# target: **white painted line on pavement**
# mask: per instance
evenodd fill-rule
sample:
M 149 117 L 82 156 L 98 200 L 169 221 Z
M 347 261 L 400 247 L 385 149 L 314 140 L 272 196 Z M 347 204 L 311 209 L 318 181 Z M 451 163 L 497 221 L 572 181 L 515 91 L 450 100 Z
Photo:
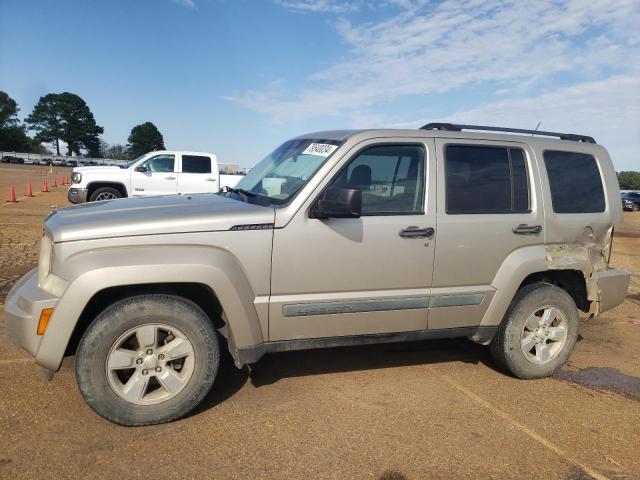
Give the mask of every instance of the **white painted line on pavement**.
M 551 451 L 568 462 L 576 466 L 596 480 L 610 480 L 610 479 L 589 467 L 579 462 L 563 450 L 530 428 L 522 424 L 503 411 L 499 409 L 489 402 L 444 374 L 438 373 L 443 379 L 453 387 L 464 394 L 475 402 L 508 422 L 516 428 L 538 442 Z

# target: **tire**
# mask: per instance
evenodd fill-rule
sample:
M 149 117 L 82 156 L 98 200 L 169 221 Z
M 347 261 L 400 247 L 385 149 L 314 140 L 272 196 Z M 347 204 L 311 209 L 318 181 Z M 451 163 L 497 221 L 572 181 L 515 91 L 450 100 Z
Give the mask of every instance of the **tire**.
M 111 187 L 100 187 L 91 193 L 89 201 L 94 202 L 92 201 L 110 200 L 120 198 L 122 198 L 122 193 L 115 188 Z
M 76 378 L 79 389 L 88 405 L 98 414 L 109 421 L 126 426 L 139 426 L 170 422 L 185 416 L 199 404 L 211 389 L 218 371 L 220 352 L 217 336 L 210 320 L 203 310 L 191 301 L 175 296 L 153 294 L 132 297 L 114 303 L 97 316 L 81 338 L 76 355 Z
M 636 212 L 640 210 L 640 206 L 638 204 L 634 203 L 632 207 L 632 211 Z
M 501 368 L 522 379 L 544 378 L 550 376 L 568 360 L 577 340 L 579 320 L 578 310 L 571 296 L 564 290 L 554 285 L 539 282 L 525 286 L 517 292 L 508 309 L 496 335 L 491 343 L 490 348 L 495 363 Z M 562 332 L 564 326 L 564 336 L 561 341 Z

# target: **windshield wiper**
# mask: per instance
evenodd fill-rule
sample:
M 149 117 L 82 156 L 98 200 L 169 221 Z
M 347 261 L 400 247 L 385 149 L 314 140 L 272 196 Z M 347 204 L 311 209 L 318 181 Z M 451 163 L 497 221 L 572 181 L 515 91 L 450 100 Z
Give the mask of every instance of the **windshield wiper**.
M 237 189 L 232 187 L 226 186 L 222 188 L 225 193 L 235 193 L 244 198 L 245 202 L 248 197 L 254 197 L 258 195 L 254 192 L 242 189 Z

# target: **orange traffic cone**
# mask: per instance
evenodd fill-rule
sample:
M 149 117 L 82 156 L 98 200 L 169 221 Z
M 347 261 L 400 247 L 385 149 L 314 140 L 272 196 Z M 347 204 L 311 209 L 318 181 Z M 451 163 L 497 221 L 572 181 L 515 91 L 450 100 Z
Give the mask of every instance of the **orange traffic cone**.
M 40 191 L 45 192 L 49 192 L 48 184 L 46 178 L 44 181 L 43 179 L 42 190 Z
M 51 185 L 52 187 L 56 187 L 58 186 L 57 183 L 56 178 L 54 177 Z
M 30 182 L 27 184 L 26 197 L 30 197 L 29 198 L 34 196 L 33 194 L 31 182 Z
M 14 187 L 10 185 L 8 198 L 7 202 L 16 203 L 17 201 Z
M 61 177 L 60 180 L 60 185 L 63 186 L 65 185 L 64 177 Z

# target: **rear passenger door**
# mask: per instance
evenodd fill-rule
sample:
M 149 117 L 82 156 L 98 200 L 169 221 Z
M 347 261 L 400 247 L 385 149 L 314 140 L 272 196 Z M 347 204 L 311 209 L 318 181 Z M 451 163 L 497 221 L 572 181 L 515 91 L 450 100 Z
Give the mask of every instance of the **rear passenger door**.
M 217 165 L 214 159 L 209 156 L 201 155 L 181 154 L 181 167 L 178 174 L 178 193 L 188 194 L 191 193 L 214 193 L 219 191 Z
M 436 329 L 474 326 L 479 324 L 494 294 L 492 282 L 503 261 L 513 252 L 520 248 L 544 243 L 544 219 L 537 168 L 531 151 L 527 145 L 515 142 L 497 142 L 462 139 L 437 139 L 438 183 L 437 242 L 428 329 Z

